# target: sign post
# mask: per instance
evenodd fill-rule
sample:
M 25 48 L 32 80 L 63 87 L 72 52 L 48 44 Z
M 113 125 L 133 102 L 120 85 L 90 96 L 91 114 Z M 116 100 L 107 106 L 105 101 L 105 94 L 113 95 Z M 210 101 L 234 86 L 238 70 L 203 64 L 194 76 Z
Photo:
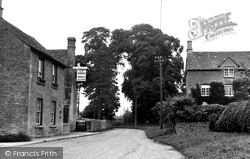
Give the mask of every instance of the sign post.
M 86 80 L 86 73 L 87 67 L 83 67 L 79 65 L 81 64 L 79 62 L 78 64 L 75 68 L 74 66 L 73 69 L 76 69 L 77 73 L 76 81 L 81 82 L 85 82 Z M 80 87 L 77 91 L 77 101 L 78 109 L 77 113 L 78 111 L 77 117 L 79 117 L 80 113 L 79 114 L 80 110 L 79 112 L 80 98 Z
M 82 82 L 86 81 L 86 73 L 87 67 L 84 67 L 80 66 L 80 63 L 78 63 L 78 66 L 72 68 L 77 70 L 77 77 L 76 81 Z

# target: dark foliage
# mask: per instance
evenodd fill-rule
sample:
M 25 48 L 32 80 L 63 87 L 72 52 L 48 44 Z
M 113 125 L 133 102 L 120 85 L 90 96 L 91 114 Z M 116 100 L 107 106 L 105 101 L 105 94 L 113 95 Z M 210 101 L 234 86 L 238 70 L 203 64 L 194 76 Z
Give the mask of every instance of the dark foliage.
M 88 64 L 87 80 L 86 84 L 80 85 L 85 87 L 84 93 L 88 98 L 90 100 L 90 104 L 86 107 L 85 112 L 82 113 L 84 117 L 90 117 L 97 119 L 107 119 L 111 120 L 115 116 L 115 112 L 119 109 L 120 106 L 118 94 L 118 88 L 116 79 L 117 73 L 118 75 L 117 67 L 120 62 L 121 55 L 114 51 L 113 47 L 109 46 L 110 39 L 112 43 L 111 35 L 109 29 L 102 27 L 96 27 L 98 28 L 93 28 L 83 33 L 82 42 L 84 45 L 85 53 L 84 57 L 78 56 L 76 61 L 82 64 Z
M 173 37 L 162 33 L 161 29 L 154 28 L 148 24 L 142 24 L 133 26 L 130 30 L 116 30 L 112 33 L 115 40 L 111 43 L 120 44 L 115 47 L 116 51 L 121 52 L 126 52 L 126 58 L 131 66 L 131 69 L 127 70 L 124 75 L 124 82 L 122 85 L 122 91 L 128 99 L 132 101 L 133 103 L 132 111 L 134 112 L 135 98 L 138 98 L 138 123 L 152 122 L 150 123 L 156 122 L 156 117 L 151 110 L 156 104 L 159 100 L 160 90 L 159 88 L 160 82 L 159 63 L 155 63 L 155 56 L 164 56 L 166 62 L 162 63 L 163 85 L 163 96 L 173 96 L 177 94 L 183 77 L 181 71 L 183 68 L 183 60 L 180 54 L 184 48 L 180 44 L 179 39 Z
M 223 104 L 223 99 L 225 94 L 224 87 L 223 83 L 219 82 L 211 82 L 210 85 L 210 92 L 209 103 L 212 104 Z
M 247 78 L 248 79 L 243 78 L 245 79 L 237 79 L 233 81 L 234 96 L 236 101 L 246 100 L 249 99 L 250 83 L 249 79 Z
M 20 142 L 27 141 L 31 141 L 31 139 L 28 135 L 21 133 L 17 133 L 19 134 L 6 134 L 0 135 L 0 142 Z
M 197 105 L 201 105 L 203 101 L 201 96 L 201 92 L 200 85 L 197 83 L 195 88 L 191 88 L 191 94 L 192 96 L 195 100 Z
M 216 114 L 212 113 L 214 114 L 209 115 L 208 120 L 209 118 L 209 130 L 214 131 L 216 131 L 215 125 L 217 121 L 218 120 L 220 115 Z
M 197 83 L 195 88 L 191 88 L 191 94 L 192 96 L 195 100 L 197 105 L 200 105 L 204 103 L 202 102 L 206 102 L 208 104 L 217 104 L 226 105 L 230 103 L 235 101 L 236 99 L 236 97 L 226 97 L 225 94 L 224 87 L 223 83 L 219 82 L 211 82 L 210 85 L 210 96 L 206 97 L 207 96 L 201 96 L 201 89 L 199 84 Z
M 220 120 L 217 120 L 215 127 L 216 127 L 216 131 L 233 132 L 250 132 L 250 105 L 249 101 L 242 101 L 240 102 L 236 102 L 230 103 L 223 113 L 221 115 L 219 119 Z

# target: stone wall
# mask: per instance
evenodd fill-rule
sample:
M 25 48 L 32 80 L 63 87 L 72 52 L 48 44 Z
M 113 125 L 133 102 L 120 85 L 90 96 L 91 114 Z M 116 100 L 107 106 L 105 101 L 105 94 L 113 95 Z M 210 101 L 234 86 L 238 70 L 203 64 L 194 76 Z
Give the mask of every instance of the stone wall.
M 24 133 L 27 129 L 27 121 L 28 103 L 28 99 L 29 93 L 28 95 L 29 77 L 29 53 L 25 51 L 27 47 L 20 39 L 16 38 L 17 37 L 0 22 L 0 122 L 1 120 L 0 128 L 1 130 L 13 133 L 17 133 L 19 131 Z
M 106 120 L 99 120 L 91 119 L 87 119 L 86 122 L 86 131 L 91 132 L 98 132 L 107 130 L 112 129 L 112 125 L 110 121 Z
M 44 57 L 44 72 L 45 84 L 38 83 L 38 61 L 41 56 L 39 53 L 34 52 L 30 49 L 30 69 L 31 75 L 30 73 L 29 99 L 28 128 L 28 132 L 30 136 L 41 137 L 46 136 L 50 136 L 59 135 L 63 133 L 63 109 L 64 99 L 65 77 L 64 79 L 65 73 L 65 69 L 57 65 L 57 81 L 58 87 L 52 87 L 52 69 L 53 61 L 48 59 L 49 58 Z M 37 127 L 36 120 L 36 106 L 37 98 L 43 99 L 43 110 L 42 125 Z M 51 107 L 52 101 L 56 101 L 56 124 L 54 125 L 51 124 Z

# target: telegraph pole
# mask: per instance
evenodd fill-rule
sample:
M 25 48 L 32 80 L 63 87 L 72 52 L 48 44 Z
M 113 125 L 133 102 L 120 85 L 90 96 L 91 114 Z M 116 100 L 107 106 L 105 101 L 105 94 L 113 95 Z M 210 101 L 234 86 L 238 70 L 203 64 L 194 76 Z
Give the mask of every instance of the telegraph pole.
M 160 129 L 163 129 L 163 112 L 162 108 L 163 104 L 163 97 L 162 84 L 163 86 L 162 82 L 163 84 L 162 79 L 162 63 L 165 62 L 165 57 L 163 56 L 155 56 L 155 62 L 159 63 L 160 67 Z

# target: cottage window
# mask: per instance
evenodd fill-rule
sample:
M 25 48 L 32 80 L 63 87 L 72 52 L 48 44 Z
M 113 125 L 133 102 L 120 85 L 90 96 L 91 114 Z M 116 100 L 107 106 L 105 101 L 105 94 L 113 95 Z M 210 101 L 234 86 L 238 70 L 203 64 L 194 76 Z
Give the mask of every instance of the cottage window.
M 38 78 L 43 79 L 44 79 L 44 60 L 40 58 L 39 57 L 38 66 Z
M 225 96 L 234 96 L 233 85 L 224 85 L 225 92 Z
M 51 124 L 54 125 L 55 125 L 56 121 L 56 101 L 52 101 L 51 106 Z
M 53 84 L 57 84 L 57 66 L 53 64 L 52 69 L 52 82 Z
M 224 67 L 224 77 L 234 77 L 234 67 Z
M 201 85 L 201 96 L 209 96 L 210 94 L 210 85 Z
M 42 125 L 42 117 L 43 103 L 43 99 L 38 98 L 37 101 L 37 106 L 36 121 L 37 125 Z

